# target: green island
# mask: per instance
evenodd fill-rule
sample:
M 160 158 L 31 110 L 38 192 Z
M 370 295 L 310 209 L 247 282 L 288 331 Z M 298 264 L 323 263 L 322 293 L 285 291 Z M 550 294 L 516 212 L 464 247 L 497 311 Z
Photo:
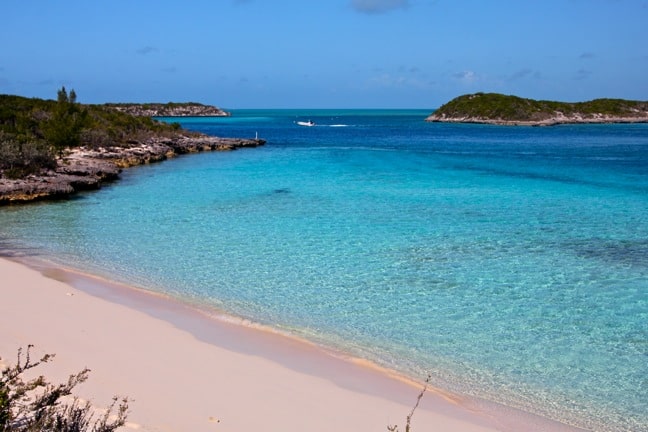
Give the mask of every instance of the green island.
M 596 99 L 591 101 L 574 103 L 528 99 L 515 96 L 492 93 L 474 93 L 460 96 L 443 105 L 432 113 L 425 121 L 433 122 L 476 123 L 504 125 L 517 125 L 544 126 L 562 124 L 595 123 L 631 123 L 648 122 L 648 101 L 634 101 L 619 99 Z
M 112 104 L 94 105 L 77 103 L 75 90 L 69 92 L 63 87 L 58 92 L 56 101 L 10 95 L 0 95 L 0 205 L 40 200 L 65 198 L 82 190 L 96 189 L 106 182 L 116 180 L 123 168 L 167 159 L 185 153 L 218 150 L 232 150 L 243 147 L 255 147 L 266 143 L 261 139 L 215 137 L 185 130 L 177 123 L 166 123 L 151 118 L 146 111 L 164 106 L 166 114 L 194 116 L 199 112 L 222 112 L 217 108 L 194 103 L 184 104 Z

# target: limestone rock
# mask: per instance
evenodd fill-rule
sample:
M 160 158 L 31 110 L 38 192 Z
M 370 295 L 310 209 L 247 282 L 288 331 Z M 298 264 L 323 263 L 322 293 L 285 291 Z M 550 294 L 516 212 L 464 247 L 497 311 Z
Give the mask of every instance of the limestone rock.
M 0 205 L 51 199 L 63 199 L 80 191 L 98 189 L 102 184 L 118 179 L 121 170 L 128 167 L 162 161 L 177 155 L 206 151 L 214 151 L 233 150 L 245 147 L 257 147 L 265 144 L 265 140 L 259 139 L 222 138 L 195 134 L 190 136 L 180 134 L 174 137 L 152 137 L 143 142 L 131 143 L 131 147 L 117 147 L 89 149 L 83 147 L 72 149 L 64 156 L 58 159 L 56 170 L 43 173 L 37 176 L 32 175 L 22 179 L 12 179 L 0 178 Z

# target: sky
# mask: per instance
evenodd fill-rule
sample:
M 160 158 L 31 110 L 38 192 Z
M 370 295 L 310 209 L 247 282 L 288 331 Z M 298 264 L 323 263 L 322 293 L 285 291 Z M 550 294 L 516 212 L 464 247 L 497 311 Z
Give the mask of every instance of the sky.
M 502 93 L 543 100 L 582 101 L 603 97 L 648 100 L 648 0 L 182 0 L 0 0 L 0 93 L 54 99 L 60 86 L 75 90 L 81 103 L 130 102 L 198 102 L 226 108 L 436 108 L 457 96 L 480 91 Z

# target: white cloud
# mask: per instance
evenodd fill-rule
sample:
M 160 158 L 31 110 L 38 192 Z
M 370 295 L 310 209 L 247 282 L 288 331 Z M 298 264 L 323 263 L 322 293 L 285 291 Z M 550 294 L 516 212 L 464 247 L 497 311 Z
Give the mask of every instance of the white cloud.
M 401 8 L 407 8 L 409 5 L 409 0 L 351 0 L 351 5 L 356 11 L 369 14 L 375 14 L 382 13 Z
M 475 72 L 471 71 L 466 71 L 458 72 L 454 74 L 453 73 L 453 77 L 463 82 L 468 84 L 472 83 L 478 79 L 477 75 Z

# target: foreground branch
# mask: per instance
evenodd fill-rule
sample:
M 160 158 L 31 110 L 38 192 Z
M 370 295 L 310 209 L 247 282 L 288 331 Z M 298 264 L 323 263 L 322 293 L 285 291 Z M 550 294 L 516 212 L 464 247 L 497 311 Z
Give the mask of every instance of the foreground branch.
M 32 362 L 30 352 L 32 345 L 28 345 L 24 358 L 22 347 L 18 351 L 17 361 L 14 366 L 3 368 L 0 380 L 0 432 L 32 432 L 41 431 L 64 432 L 111 432 L 124 425 L 126 421 L 128 408 L 128 398 L 122 399 L 114 413 L 118 398 L 115 397 L 103 416 L 95 420 L 96 409 L 89 402 L 81 403 L 77 397 L 73 397 L 71 403 L 68 397 L 72 395 L 72 390 L 79 384 L 87 380 L 90 370 L 86 368 L 76 374 L 70 375 L 67 382 L 56 385 L 51 384 L 42 375 L 25 382 L 22 377 L 25 372 L 53 359 L 54 355 L 46 354 L 38 361 Z

